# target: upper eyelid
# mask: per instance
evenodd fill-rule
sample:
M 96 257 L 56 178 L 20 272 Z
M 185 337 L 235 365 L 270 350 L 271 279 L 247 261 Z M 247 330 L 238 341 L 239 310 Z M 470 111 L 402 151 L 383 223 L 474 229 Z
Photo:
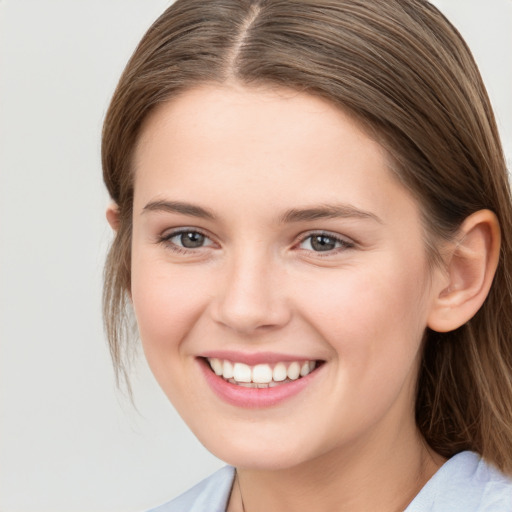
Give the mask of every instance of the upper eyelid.
M 313 236 L 324 236 L 332 238 L 338 241 L 350 244 L 357 244 L 357 242 L 352 238 L 345 235 L 324 230 L 313 230 L 303 233 L 297 237 L 295 244 L 300 243 L 304 241 Z
M 181 234 L 190 232 L 194 233 L 198 233 L 213 241 L 212 236 L 206 231 L 199 228 L 185 227 L 181 227 L 179 228 L 171 228 L 163 231 L 159 238 L 162 239 L 167 240 Z

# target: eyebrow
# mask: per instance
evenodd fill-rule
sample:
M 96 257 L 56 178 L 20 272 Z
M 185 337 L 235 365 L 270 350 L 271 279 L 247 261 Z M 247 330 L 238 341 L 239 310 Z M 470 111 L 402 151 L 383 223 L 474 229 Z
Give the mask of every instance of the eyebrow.
M 294 209 L 290 209 L 281 216 L 279 220 L 283 223 L 289 223 L 305 221 L 312 221 L 321 219 L 340 218 L 351 218 L 368 219 L 373 220 L 381 224 L 383 224 L 382 220 L 375 214 L 364 210 L 362 210 L 350 205 L 322 205 L 317 207 Z
M 176 201 L 167 201 L 161 200 L 159 201 L 154 201 L 150 202 L 144 206 L 142 213 L 153 211 L 160 212 L 177 213 L 190 216 L 212 220 L 215 220 L 215 215 L 209 210 L 199 206 L 184 202 Z
M 288 210 L 277 219 L 281 223 L 291 223 L 336 218 L 350 218 L 369 219 L 377 222 L 383 224 L 382 220 L 375 214 L 355 207 L 350 205 L 321 205 L 316 207 L 300 208 Z M 153 211 L 160 212 L 176 213 L 199 218 L 215 220 L 216 216 L 210 210 L 187 202 L 158 200 L 150 202 L 144 206 L 142 213 Z

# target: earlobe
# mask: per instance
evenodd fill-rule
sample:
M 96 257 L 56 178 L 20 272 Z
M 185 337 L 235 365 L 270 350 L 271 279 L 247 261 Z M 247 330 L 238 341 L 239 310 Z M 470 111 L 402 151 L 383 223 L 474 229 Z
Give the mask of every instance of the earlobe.
M 448 332 L 456 329 L 471 319 L 481 307 L 489 292 L 499 260 L 499 256 L 501 240 L 499 222 L 495 214 L 489 210 L 480 210 L 466 218 L 462 224 L 455 241 L 446 254 L 446 267 L 441 286 L 435 293 L 427 324 L 432 330 L 440 332 Z
M 109 224 L 114 231 L 118 231 L 120 223 L 120 219 L 119 210 L 117 204 L 113 203 L 111 203 L 107 208 L 106 213 L 106 217 Z

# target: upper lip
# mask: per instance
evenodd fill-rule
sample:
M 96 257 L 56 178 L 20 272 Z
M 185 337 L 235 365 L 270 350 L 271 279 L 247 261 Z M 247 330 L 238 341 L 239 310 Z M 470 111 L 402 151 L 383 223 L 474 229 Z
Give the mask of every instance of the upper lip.
M 314 361 L 318 361 L 319 358 L 301 355 L 295 355 L 273 352 L 256 352 L 252 353 L 224 350 L 212 350 L 201 353 L 199 357 L 206 358 L 214 358 L 236 362 L 240 362 L 252 366 L 259 364 L 274 364 L 280 362 L 291 362 Z

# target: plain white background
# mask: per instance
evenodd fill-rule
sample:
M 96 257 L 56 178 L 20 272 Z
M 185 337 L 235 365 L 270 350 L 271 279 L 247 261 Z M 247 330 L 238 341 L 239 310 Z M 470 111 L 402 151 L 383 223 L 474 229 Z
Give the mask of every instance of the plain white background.
M 0 512 L 136 512 L 167 500 L 222 465 L 195 440 L 158 389 L 141 358 L 132 375 L 138 411 L 116 389 L 102 328 L 100 305 L 102 264 L 111 235 L 103 216 L 108 199 L 102 185 L 99 150 L 102 120 L 117 80 L 131 52 L 147 27 L 170 2 L 163 0 L 0 0 L 0 461 Z M 459 28 L 474 52 L 495 107 L 508 159 L 512 162 L 512 0 L 437 0 L 437 4 Z

